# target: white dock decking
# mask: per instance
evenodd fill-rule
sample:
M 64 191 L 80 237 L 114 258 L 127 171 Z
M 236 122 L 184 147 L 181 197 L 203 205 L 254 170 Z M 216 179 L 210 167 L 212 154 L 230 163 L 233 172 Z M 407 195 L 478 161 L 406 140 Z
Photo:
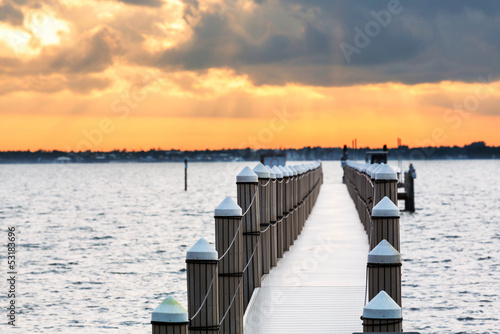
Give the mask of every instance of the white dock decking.
M 365 273 L 368 250 L 368 240 L 351 199 L 344 184 L 323 184 L 317 202 L 298 239 L 270 273 L 263 277 L 262 287 L 256 290 L 245 314 L 244 334 L 307 333 L 350 333 L 362 331 L 360 316 L 363 311 L 365 292 Z

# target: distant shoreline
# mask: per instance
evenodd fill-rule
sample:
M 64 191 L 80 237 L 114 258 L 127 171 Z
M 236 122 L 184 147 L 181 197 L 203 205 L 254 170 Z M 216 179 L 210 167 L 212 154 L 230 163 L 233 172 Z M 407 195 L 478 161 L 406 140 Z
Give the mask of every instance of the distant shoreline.
M 158 149 L 146 151 L 136 151 L 116 150 L 104 152 L 81 152 L 47 151 L 8 151 L 0 152 L 0 164 L 29 164 L 38 163 L 43 164 L 62 163 L 125 163 L 129 162 L 142 163 L 182 162 L 186 159 L 190 162 L 232 162 L 259 161 L 261 156 L 265 154 L 286 154 L 287 161 L 310 161 L 314 160 L 331 161 L 338 161 L 342 157 L 343 149 L 339 147 L 306 147 L 299 149 L 260 149 L 256 150 L 248 148 L 242 149 L 208 150 L 185 151 L 175 150 L 162 150 Z M 461 147 L 456 146 L 452 147 L 426 147 L 410 148 L 406 146 L 388 149 L 390 160 L 396 161 L 400 159 L 413 161 L 420 160 L 459 160 L 500 159 L 500 147 L 494 147 L 486 146 L 484 142 L 477 142 Z M 381 148 L 360 148 L 356 149 L 348 149 L 349 159 L 364 160 L 366 152 L 372 150 L 380 150 Z

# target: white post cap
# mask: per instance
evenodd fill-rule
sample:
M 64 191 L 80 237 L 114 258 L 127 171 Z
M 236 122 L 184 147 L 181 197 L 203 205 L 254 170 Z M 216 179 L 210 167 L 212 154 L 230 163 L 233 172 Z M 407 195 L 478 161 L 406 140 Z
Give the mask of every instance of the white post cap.
M 253 183 L 258 182 L 258 176 L 255 172 L 250 169 L 250 167 L 246 166 L 237 176 L 237 182 L 244 183 Z
M 282 171 L 283 175 L 283 177 L 289 177 L 289 171 L 285 168 L 282 166 L 278 166 L 278 168 Z
M 272 179 L 276 179 L 276 175 L 272 169 L 272 168 L 266 165 L 267 166 L 265 166 L 267 170 L 268 170 L 270 174 L 270 178 Z
M 272 169 L 276 176 L 276 178 L 281 179 L 283 178 L 283 173 L 278 166 L 273 166 L 273 168 Z
M 375 179 L 378 180 L 398 180 L 397 174 L 392 167 L 387 164 L 383 164 L 382 166 L 378 168 L 375 175 Z
M 231 197 L 227 196 L 216 208 L 214 212 L 215 217 L 217 217 L 240 216 L 242 216 L 242 210 L 241 208 Z
M 172 297 L 168 296 L 152 313 L 151 320 L 152 322 L 173 323 L 188 323 L 188 313 L 183 306 L 179 303 Z
M 186 258 L 188 260 L 218 260 L 218 254 L 212 246 L 202 237 L 201 239 L 187 251 Z
M 374 319 L 402 319 L 402 309 L 386 292 L 382 290 L 364 307 L 363 314 L 363 318 Z
M 378 167 L 378 164 L 370 164 L 370 165 L 366 170 L 366 174 L 370 176 L 371 176 L 371 173 L 374 168 Z
M 399 217 L 400 215 L 399 208 L 386 196 L 381 200 L 373 207 L 372 212 L 372 217 Z
M 299 173 L 295 170 L 294 166 L 287 166 L 287 167 L 291 172 L 293 176 L 297 176 L 298 174 Z
M 368 255 L 368 263 L 378 263 L 382 264 L 387 263 L 393 264 L 394 263 L 401 263 L 401 255 L 387 240 L 383 239 Z
M 260 162 L 254 167 L 253 171 L 257 174 L 259 178 L 270 178 L 270 174 L 266 167 L 261 163 Z
M 375 175 L 377 170 L 379 169 L 377 168 L 380 168 L 382 164 L 375 163 L 372 165 L 376 166 L 371 170 L 370 175 L 371 179 L 375 179 Z

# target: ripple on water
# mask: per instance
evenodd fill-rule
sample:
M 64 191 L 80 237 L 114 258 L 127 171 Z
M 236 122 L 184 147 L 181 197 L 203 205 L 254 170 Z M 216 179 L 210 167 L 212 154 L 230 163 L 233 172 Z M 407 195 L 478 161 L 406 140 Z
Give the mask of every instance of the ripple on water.
M 6 221 L 15 221 L 22 232 L 18 245 L 23 277 L 19 282 L 23 295 L 19 300 L 23 311 L 21 331 L 46 334 L 67 332 L 69 327 L 72 334 L 95 333 L 144 333 L 150 331 L 151 312 L 169 294 L 186 306 L 185 251 L 201 237 L 214 242 L 213 210 L 227 194 L 235 195 L 234 180 L 212 186 L 202 175 L 214 175 L 214 179 L 225 180 L 226 163 L 190 164 L 190 175 L 193 181 L 188 192 L 184 191 L 184 164 L 118 164 L 58 166 L 54 165 L 19 165 L 14 169 L 0 164 L 0 175 L 4 176 L 0 196 L 9 200 L 0 210 L 0 216 Z M 500 234 L 497 229 L 499 194 L 491 179 L 473 178 L 474 175 L 496 174 L 498 161 L 423 161 L 414 163 L 420 177 L 415 182 L 417 211 L 413 214 L 401 213 L 401 252 L 403 256 L 403 298 L 405 329 L 429 333 L 493 333 L 498 327 L 498 294 L 491 287 L 500 281 L 499 270 L 498 241 Z M 340 182 L 342 173 L 337 161 L 325 163 L 325 182 Z M 249 163 L 231 163 L 231 169 L 236 173 Z

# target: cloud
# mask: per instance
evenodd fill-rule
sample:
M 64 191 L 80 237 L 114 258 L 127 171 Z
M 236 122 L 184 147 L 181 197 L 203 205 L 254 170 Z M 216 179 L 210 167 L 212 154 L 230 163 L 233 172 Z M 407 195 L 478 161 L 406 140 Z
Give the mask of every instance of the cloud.
M 67 49 L 62 52 L 52 59 L 50 59 L 49 66 L 50 70 L 61 72 L 75 73 L 84 72 L 101 72 L 113 64 L 113 55 L 120 51 L 120 43 L 116 33 L 107 27 L 104 27 L 82 42 L 78 44 L 76 48 Z
M 395 81 L 410 84 L 448 80 L 472 82 L 480 75 L 493 74 L 495 79 L 500 78 L 500 43 L 496 32 L 500 30 L 500 3 L 493 1 L 472 2 L 459 0 L 449 1 L 401 1 L 396 13 L 391 14 L 388 22 L 383 26 L 376 20 L 376 15 L 388 11 L 388 2 L 293 1 L 276 0 L 263 2 L 255 2 L 256 10 L 246 10 L 241 6 L 234 6 L 231 11 L 221 12 L 220 8 L 198 13 L 201 18 L 192 26 L 193 36 L 190 41 L 165 51 L 157 57 L 157 64 L 169 70 L 175 69 L 200 70 L 216 67 L 229 67 L 240 73 L 246 73 L 259 84 L 282 84 L 290 82 L 324 86 Z M 341 47 L 341 43 L 348 43 L 359 51 L 350 55 L 352 61 L 348 62 Z M 367 40 L 365 45 L 360 46 L 356 41 L 360 34 Z M 259 29 L 260 33 L 255 35 L 251 33 Z
M 212 69 L 228 69 L 238 75 L 245 75 L 256 85 L 285 85 L 291 83 L 312 86 L 348 86 L 372 83 L 399 82 L 412 85 L 429 82 L 454 81 L 475 82 L 479 76 L 492 76 L 494 81 L 500 78 L 500 40 L 497 36 L 500 29 L 500 3 L 489 0 L 473 2 L 463 0 L 421 1 L 400 0 L 397 14 L 391 14 L 388 24 L 380 24 L 378 17 L 389 10 L 389 1 L 380 2 L 313 0 L 272 0 L 247 2 L 242 0 L 186 0 L 182 2 L 162 0 L 118 0 L 106 3 L 89 0 L 52 8 L 56 16 L 67 23 L 72 31 L 61 34 L 61 44 L 41 48 L 40 53 L 32 57 L 7 56 L 3 52 L 0 64 L 0 73 L 23 76 L 58 74 L 98 74 L 114 66 L 117 59 L 131 66 L 156 67 L 167 73 L 187 71 L 202 75 Z M 8 5 L 16 11 L 23 5 L 25 15 L 38 2 L 30 0 L 15 0 L 16 5 Z M 341 47 L 342 43 L 348 43 L 357 49 L 348 62 Z M 366 43 L 360 47 L 360 30 Z
M 13 57 L 6 57 L 0 58 L 0 74 L 8 74 L 14 76 L 47 75 L 56 74 L 99 73 L 104 71 L 112 65 L 114 56 L 123 53 L 118 33 L 107 27 L 103 27 L 93 32 L 90 32 L 77 41 L 76 45 L 60 46 L 44 49 L 41 54 L 37 57 L 25 60 Z
M 34 92 L 48 94 L 58 93 L 66 90 L 80 94 L 87 94 L 91 92 L 106 89 L 112 84 L 112 80 L 103 76 L 90 75 L 86 74 L 74 74 L 65 76 L 55 75 L 48 75 L 28 76 L 13 79 L 0 76 L 0 96 L 15 92 Z
M 161 0 L 117 0 L 120 2 L 127 4 L 139 6 L 154 7 L 160 7 L 163 5 L 163 1 Z
M 17 9 L 9 3 L 4 3 L 6 4 L 0 5 L 0 22 L 6 22 L 11 24 L 15 26 L 22 25 L 24 19 L 24 15 L 21 11 Z

